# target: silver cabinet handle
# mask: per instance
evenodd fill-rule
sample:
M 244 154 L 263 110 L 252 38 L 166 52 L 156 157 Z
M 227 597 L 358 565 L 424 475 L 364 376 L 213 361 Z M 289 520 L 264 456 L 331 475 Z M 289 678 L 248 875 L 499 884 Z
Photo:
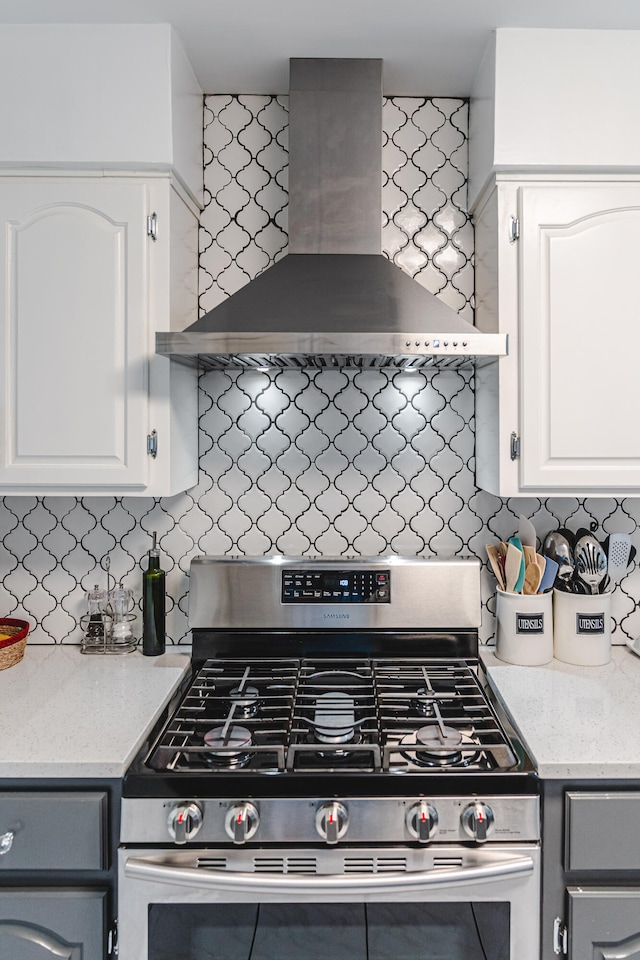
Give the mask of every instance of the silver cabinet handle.
M 392 894 L 397 891 L 418 892 L 426 887 L 445 888 L 461 883 L 467 884 L 474 881 L 496 881 L 533 872 L 534 864 L 532 857 L 499 858 L 474 866 L 388 874 L 360 875 L 260 875 L 238 871 L 208 870 L 191 867 L 178 867 L 138 858 L 127 858 L 125 865 L 125 875 L 134 879 L 209 889 L 234 890 L 246 893 L 273 893 L 295 895 L 342 893 L 359 893 L 375 892 Z
M 43 948 L 49 954 L 59 960 L 82 960 L 82 947 L 64 942 L 55 935 L 38 926 L 19 921 L 0 920 L 0 941 L 4 941 L 5 937 L 9 942 L 7 946 L 11 946 L 10 940 L 15 939 L 23 940 L 39 948 Z M 42 952 L 38 950 L 38 956 Z
M 15 835 L 13 832 L 9 831 L 0 836 L 0 855 L 7 854 L 11 849 Z

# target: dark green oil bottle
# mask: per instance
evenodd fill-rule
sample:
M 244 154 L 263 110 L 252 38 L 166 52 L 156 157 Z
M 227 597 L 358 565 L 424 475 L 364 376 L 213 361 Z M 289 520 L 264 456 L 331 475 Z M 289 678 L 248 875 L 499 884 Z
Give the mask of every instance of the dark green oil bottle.
M 159 549 L 157 547 L 157 534 L 153 532 L 153 544 L 148 556 L 148 568 L 143 573 L 143 589 L 142 593 L 143 623 L 142 653 L 146 656 L 157 656 L 165 653 L 165 573 L 160 567 Z

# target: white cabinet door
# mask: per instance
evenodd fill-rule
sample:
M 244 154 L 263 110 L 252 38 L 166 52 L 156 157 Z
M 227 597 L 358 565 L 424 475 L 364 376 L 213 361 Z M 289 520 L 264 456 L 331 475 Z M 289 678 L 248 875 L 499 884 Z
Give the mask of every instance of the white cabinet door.
M 95 487 L 144 487 L 147 481 L 147 260 L 147 187 L 144 181 L 117 182 L 107 179 L 24 178 L 0 180 L 2 273 L 0 296 L 3 307 L 0 343 L 0 484 L 25 492 L 50 484 Z
M 640 493 L 640 431 L 637 426 L 637 359 L 640 347 L 640 181 L 565 180 L 519 182 L 506 177 L 478 212 L 476 220 L 476 273 L 477 323 L 483 329 L 508 333 L 510 355 L 477 372 L 477 477 L 479 486 L 501 496 L 534 495 L 613 496 Z M 511 219 L 519 221 L 519 239 L 513 241 Z M 511 436 L 520 443 L 519 457 L 512 448 Z
M 0 178 L 0 255 L 5 266 L 0 278 L 0 494 L 170 496 L 197 483 L 197 372 L 155 356 L 155 333 L 160 330 L 182 329 L 197 318 L 197 218 L 192 207 L 173 187 L 170 176 L 42 176 Z M 157 213 L 155 239 L 147 234 L 147 217 Z M 147 436 L 157 439 L 157 456 L 147 453 Z
M 521 490 L 588 491 L 603 489 L 640 493 L 640 430 L 638 426 L 638 361 L 640 346 L 640 184 L 560 184 L 520 186 L 520 232 Z

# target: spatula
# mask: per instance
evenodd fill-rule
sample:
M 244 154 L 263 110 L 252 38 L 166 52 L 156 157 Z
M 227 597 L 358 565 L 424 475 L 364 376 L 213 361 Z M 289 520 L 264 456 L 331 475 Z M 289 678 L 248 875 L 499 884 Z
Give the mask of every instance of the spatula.
M 546 557 L 546 562 L 544 571 L 538 590 L 540 593 L 544 593 L 551 589 L 555 582 L 559 567 L 558 563 L 550 557 Z
M 541 582 L 541 569 L 535 561 L 526 565 L 523 589 L 523 593 L 526 595 L 531 595 L 537 593 Z
M 608 536 L 608 542 L 604 547 L 607 558 L 607 571 L 611 581 L 616 582 L 624 576 L 627 571 L 629 565 L 631 550 L 631 536 L 628 534 L 618 533 Z
M 507 546 L 507 552 L 505 562 L 505 583 L 507 592 L 518 592 L 516 588 L 520 575 L 521 566 L 524 565 L 524 558 L 521 550 L 513 543 L 510 540 Z
M 518 536 L 523 546 L 533 548 L 535 551 L 537 535 L 535 528 L 531 521 L 522 515 L 519 515 L 519 521 Z
M 499 588 L 500 590 L 505 591 L 505 583 L 503 578 L 498 549 L 495 545 L 487 544 L 486 547 L 486 551 Z
M 516 535 L 509 540 L 509 544 L 515 546 L 518 550 L 520 554 L 520 568 L 518 577 L 514 587 L 514 592 L 521 593 L 523 588 L 526 566 L 524 551 L 521 541 Z

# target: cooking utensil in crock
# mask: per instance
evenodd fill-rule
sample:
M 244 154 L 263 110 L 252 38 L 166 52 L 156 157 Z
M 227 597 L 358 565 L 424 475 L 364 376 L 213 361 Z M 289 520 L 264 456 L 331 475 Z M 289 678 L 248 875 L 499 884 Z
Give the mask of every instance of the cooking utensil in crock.
M 569 583 L 573 578 L 575 563 L 573 553 L 569 542 L 565 536 L 559 531 L 552 531 L 546 536 L 543 547 L 543 553 L 548 557 L 556 562 L 558 566 L 556 577 L 560 580 L 562 585 L 565 590 L 569 590 Z
M 585 534 L 576 543 L 574 552 L 577 576 L 590 588 L 592 594 L 598 593 L 598 589 L 607 574 L 607 557 L 600 543 L 590 534 Z
M 531 595 L 537 593 L 541 582 L 541 576 L 542 576 L 540 568 L 536 562 L 531 562 L 526 567 L 523 588 L 522 592 L 526 595 Z
M 629 565 L 631 550 L 631 537 L 629 534 L 617 533 L 609 536 L 603 545 L 607 558 L 607 571 L 612 582 L 616 582 L 624 576 L 627 571 Z
M 521 550 L 519 550 L 515 544 L 509 541 L 507 548 L 507 552 L 505 562 L 505 578 L 506 592 L 516 592 L 516 586 L 519 580 L 521 567 L 524 562 L 524 558 Z
M 514 587 L 514 592 L 521 593 L 523 588 L 526 568 L 526 563 L 523 546 L 520 540 L 516 535 L 509 540 L 509 544 L 512 544 L 520 553 L 521 557 L 519 574 Z
M 522 515 L 519 515 L 519 521 L 518 536 L 523 546 L 530 547 L 534 549 L 536 548 L 537 536 L 535 528 L 531 521 Z
M 539 593 L 545 593 L 553 588 L 558 572 L 559 567 L 557 562 L 550 557 L 546 557 L 546 562 L 545 567 L 540 584 L 538 589 Z
M 504 591 L 505 589 L 505 584 L 498 549 L 495 545 L 487 544 L 486 549 L 490 564 L 496 579 L 499 588 Z

